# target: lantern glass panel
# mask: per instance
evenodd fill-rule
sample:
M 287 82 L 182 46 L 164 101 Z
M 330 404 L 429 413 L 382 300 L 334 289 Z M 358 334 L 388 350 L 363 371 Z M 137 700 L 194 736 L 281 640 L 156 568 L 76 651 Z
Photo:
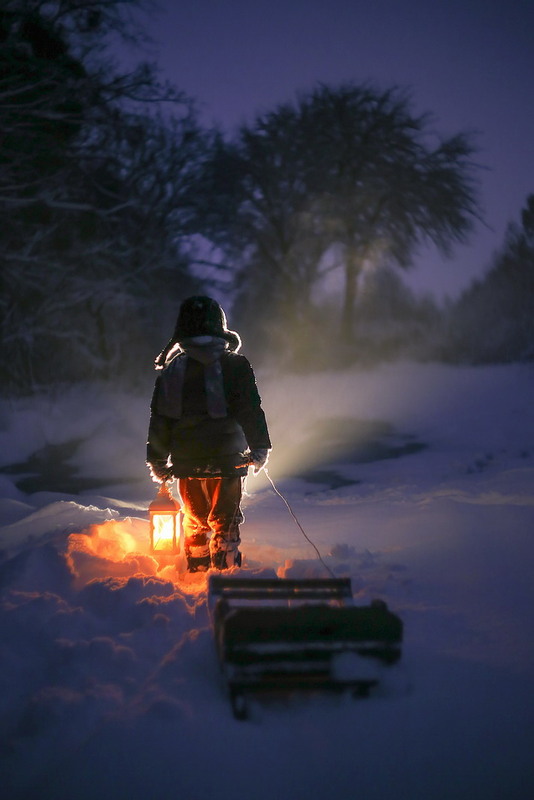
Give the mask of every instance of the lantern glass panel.
M 176 527 L 176 517 L 172 514 L 154 514 L 152 519 L 153 527 L 152 538 L 152 547 L 155 552 L 173 552 L 175 547 Z

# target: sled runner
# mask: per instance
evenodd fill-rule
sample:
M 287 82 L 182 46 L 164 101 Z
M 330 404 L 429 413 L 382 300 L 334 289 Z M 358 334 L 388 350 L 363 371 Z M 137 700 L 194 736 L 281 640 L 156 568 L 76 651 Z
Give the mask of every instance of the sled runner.
M 402 622 L 382 601 L 375 601 L 367 606 L 353 606 L 350 579 L 260 579 L 211 575 L 209 583 L 209 602 L 218 657 L 227 686 L 234 716 L 240 720 L 247 717 L 247 695 L 268 692 L 331 690 L 339 691 L 348 690 L 359 696 L 366 696 L 379 681 L 375 671 L 369 668 L 371 662 L 394 664 L 401 656 Z

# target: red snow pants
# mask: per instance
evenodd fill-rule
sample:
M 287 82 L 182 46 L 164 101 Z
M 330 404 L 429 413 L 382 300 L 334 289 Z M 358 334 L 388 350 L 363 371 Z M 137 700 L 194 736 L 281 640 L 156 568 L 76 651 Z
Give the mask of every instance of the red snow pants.
M 221 562 L 220 556 L 224 553 L 223 562 L 229 567 L 240 562 L 239 552 L 240 536 L 239 526 L 243 519 L 240 506 L 242 494 L 242 477 L 218 477 L 216 478 L 179 478 L 179 491 L 182 501 L 184 548 L 188 563 L 192 559 L 211 559 L 212 566 L 218 566 Z

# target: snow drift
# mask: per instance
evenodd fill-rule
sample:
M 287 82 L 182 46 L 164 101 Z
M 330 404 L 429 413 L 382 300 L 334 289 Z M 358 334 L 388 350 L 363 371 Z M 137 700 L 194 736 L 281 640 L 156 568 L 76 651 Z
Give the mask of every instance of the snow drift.
M 184 798 L 188 800 L 328 797 L 407 800 L 501 798 L 527 800 L 534 790 L 531 752 L 534 741 L 534 648 L 532 644 L 534 495 L 534 372 L 526 366 L 463 369 L 405 364 L 370 370 L 259 380 L 275 443 L 269 472 L 335 575 L 351 577 L 356 603 L 381 597 L 405 622 L 403 658 L 371 698 L 309 696 L 254 703 L 251 722 L 233 720 L 215 659 L 206 600 L 206 577 L 181 573 L 183 562 L 161 563 L 148 552 L 147 507 L 154 493 L 143 467 L 148 398 L 111 395 L 96 387 L 1 405 L 0 541 L 2 781 L 5 798 Z M 246 571 L 253 575 L 320 576 L 324 569 L 263 475 L 248 481 L 243 538 Z

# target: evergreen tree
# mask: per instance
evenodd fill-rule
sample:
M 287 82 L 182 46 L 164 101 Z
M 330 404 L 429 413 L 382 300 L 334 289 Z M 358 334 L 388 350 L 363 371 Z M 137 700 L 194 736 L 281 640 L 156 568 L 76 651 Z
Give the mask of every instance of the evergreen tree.
M 505 362 L 534 360 L 534 195 L 530 195 L 521 214 L 521 224 L 509 224 L 502 248 L 496 255 L 492 266 L 483 278 L 472 283 L 450 310 L 448 342 L 445 348 L 445 356 L 451 360 L 472 363 Z

